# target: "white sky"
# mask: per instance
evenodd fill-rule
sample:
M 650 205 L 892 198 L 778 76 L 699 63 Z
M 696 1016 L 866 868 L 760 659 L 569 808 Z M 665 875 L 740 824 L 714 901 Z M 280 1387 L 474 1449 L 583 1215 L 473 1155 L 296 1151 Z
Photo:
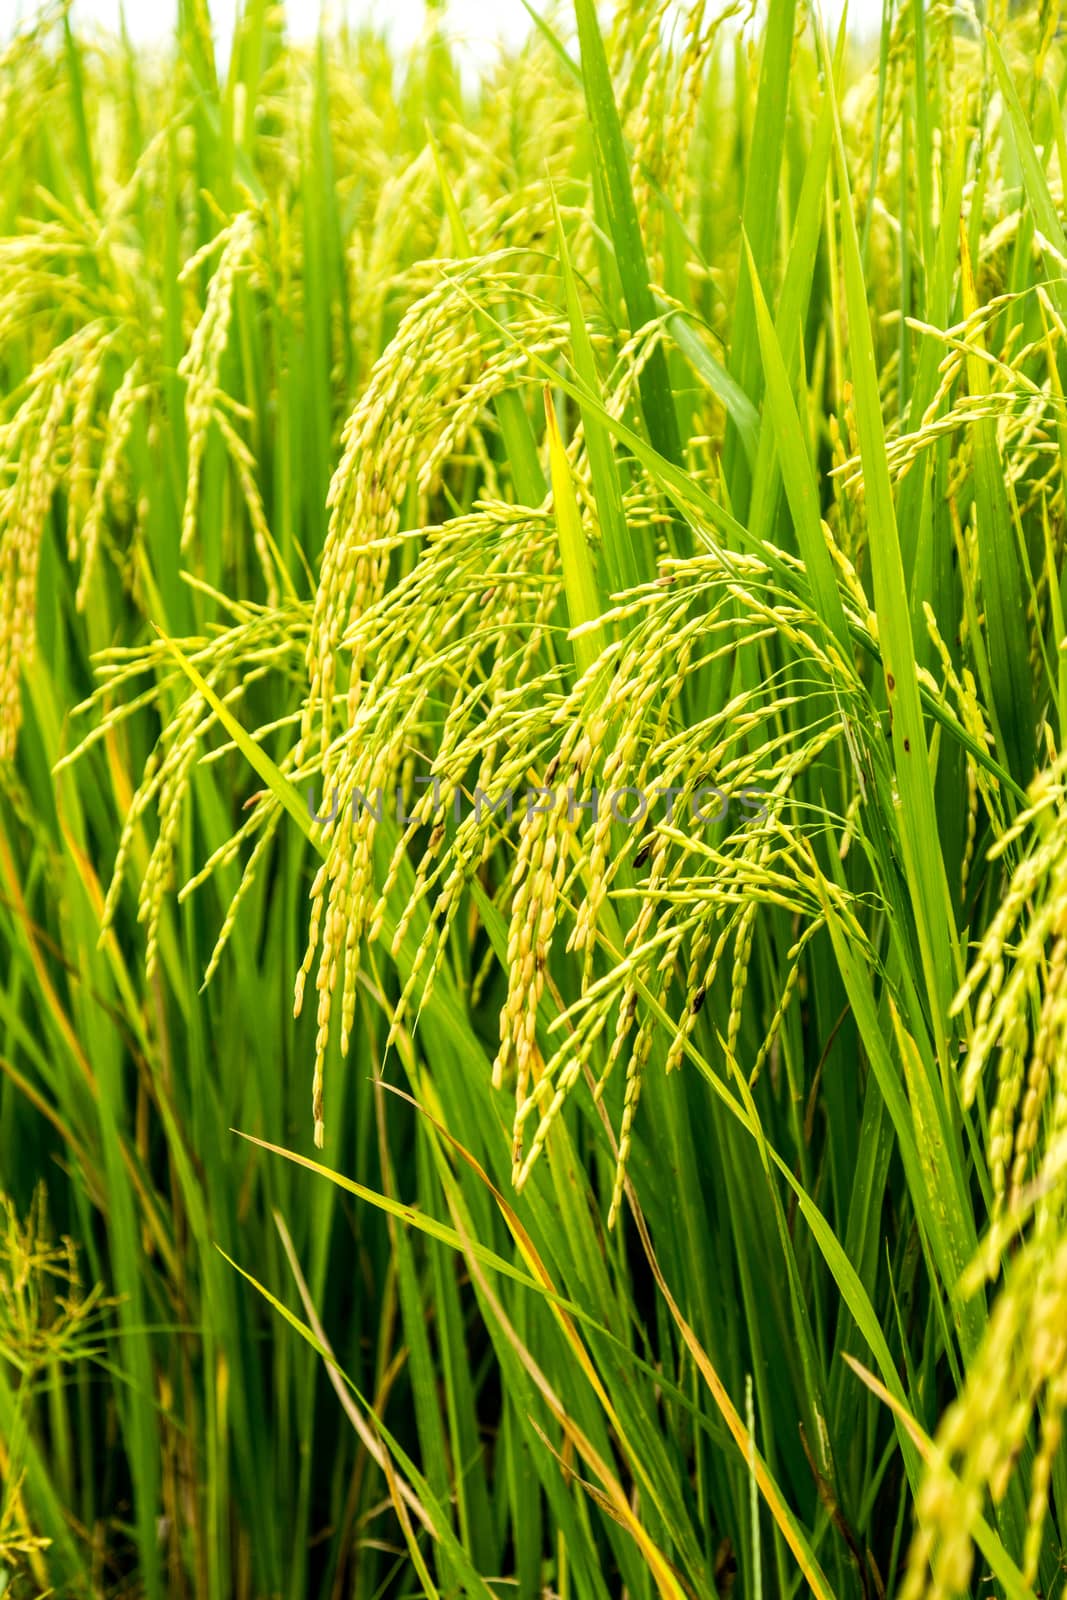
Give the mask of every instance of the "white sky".
M 314 37 L 323 11 L 328 18 L 344 13 L 354 20 L 363 17 L 386 25 L 398 46 L 403 47 L 419 36 L 425 14 L 424 0 L 325 0 L 285 0 L 290 29 L 297 37 Z M 447 0 L 446 14 L 450 34 L 464 43 L 472 63 L 493 58 L 498 40 L 515 42 L 523 38 L 531 23 L 520 0 Z M 153 42 L 165 37 L 176 17 L 176 0 L 125 0 L 126 25 L 135 41 Z M 117 32 L 121 0 L 75 0 L 75 15 L 86 24 L 98 24 Z M 850 31 L 865 32 L 877 27 L 881 17 L 881 0 L 849 0 Z M 211 0 L 210 9 L 222 55 L 228 54 L 226 48 L 238 0 Z M 38 9 L 35 0 L 0 0 L 0 38 L 6 37 L 19 19 L 32 15 Z M 823 0 L 827 19 L 839 13 L 841 0 Z

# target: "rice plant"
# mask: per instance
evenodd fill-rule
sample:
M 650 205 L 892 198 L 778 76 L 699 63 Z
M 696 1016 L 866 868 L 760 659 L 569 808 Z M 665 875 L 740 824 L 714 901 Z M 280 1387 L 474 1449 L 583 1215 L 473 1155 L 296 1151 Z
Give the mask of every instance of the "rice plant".
M 1057 4 L 885 2 L 880 35 L 865 43 L 803 1 L 622 0 L 533 14 L 528 41 L 468 82 L 434 5 L 420 46 L 401 59 L 371 28 L 338 27 L 301 46 L 266 0 L 248 0 L 221 69 L 206 6 L 185 0 L 165 52 L 85 35 L 65 4 L 40 11 L 0 59 L 0 949 L 0 1188 L 0 1588 L 23 1594 L 676 1600 L 1060 1595 L 1067 1534 L 1067 792 L 1064 559 L 1067 353 L 1065 43 Z

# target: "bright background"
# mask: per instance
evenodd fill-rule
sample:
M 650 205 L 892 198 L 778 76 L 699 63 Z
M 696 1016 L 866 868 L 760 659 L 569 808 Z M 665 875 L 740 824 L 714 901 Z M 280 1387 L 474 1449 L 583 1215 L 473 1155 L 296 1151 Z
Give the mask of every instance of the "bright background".
M 386 25 L 396 44 L 404 46 L 418 37 L 426 14 L 423 0 L 334 0 L 285 0 L 290 27 L 295 36 L 310 37 L 316 33 L 321 14 L 329 18 L 369 19 Z M 466 47 L 463 52 L 471 63 L 492 59 L 499 41 L 521 41 L 531 24 L 520 0 L 448 0 L 447 15 L 449 33 Z M 127 26 L 133 39 L 150 43 L 166 36 L 177 12 L 175 0 L 124 0 Z M 117 31 L 121 0 L 75 0 L 75 14 L 87 23 L 96 23 Z M 880 26 L 882 0 L 850 0 L 850 31 L 867 32 Z M 225 58 L 238 0 L 210 0 L 220 54 Z M 0 38 L 9 34 L 16 21 L 35 12 L 34 0 L 0 0 Z M 829 21 L 840 13 L 841 0 L 826 0 L 823 11 Z

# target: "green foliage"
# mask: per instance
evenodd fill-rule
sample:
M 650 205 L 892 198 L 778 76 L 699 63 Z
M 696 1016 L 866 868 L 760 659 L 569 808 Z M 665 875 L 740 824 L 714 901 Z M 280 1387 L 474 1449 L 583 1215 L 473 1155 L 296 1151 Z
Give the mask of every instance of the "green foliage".
M 537 17 L 528 42 L 466 88 L 433 6 L 423 43 L 402 63 L 372 31 L 345 29 L 300 49 L 266 0 L 250 0 L 221 73 L 205 5 L 185 3 L 166 52 L 87 42 L 64 7 L 22 27 L 0 58 L 0 1147 L 0 1584 L 15 1594 L 610 1600 L 1059 1594 L 1067 1512 L 1067 848 L 1064 718 L 1064 55 L 1056 7 L 887 5 L 877 56 L 827 37 L 808 5 L 626 4 Z

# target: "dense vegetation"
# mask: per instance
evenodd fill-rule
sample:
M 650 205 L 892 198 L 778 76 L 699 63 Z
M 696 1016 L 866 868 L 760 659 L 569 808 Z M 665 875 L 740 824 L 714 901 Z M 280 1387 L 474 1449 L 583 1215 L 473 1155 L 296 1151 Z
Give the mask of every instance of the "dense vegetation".
M 203 0 L 186 0 L 164 55 L 81 37 L 61 7 L 22 27 L 0 60 L 0 1593 L 631 1600 L 1061 1594 L 1067 1483 L 1067 776 L 1065 59 L 1057 5 L 892 3 L 869 52 L 829 37 L 805 0 L 719 6 L 624 0 L 599 23 L 592 0 L 535 22 L 527 46 L 466 85 L 431 9 L 424 44 L 402 63 L 368 30 L 294 46 L 265 0 L 249 0 L 221 72 Z

